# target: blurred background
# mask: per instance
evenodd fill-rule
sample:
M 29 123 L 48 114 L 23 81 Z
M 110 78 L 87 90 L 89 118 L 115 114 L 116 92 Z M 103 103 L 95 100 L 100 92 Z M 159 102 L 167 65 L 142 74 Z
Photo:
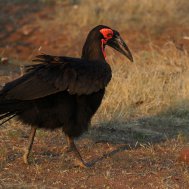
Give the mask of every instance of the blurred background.
M 182 50 L 187 48 L 188 42 L 189 4 L 188 0 L 172 0 L 169 2 L 162 0 L 158 1 L 150 0 L 119 0 L 100 1 L 96 0 L 33 0 L 1 0 L 0 3 L 0 57 L 6 56 L 10 59 L 29 60 L 39 51 L 52 53 L 55 54 L 80 55 L 83 43 L 89 30 L 95 26 L 101 24 L 107 25 L 120 31 L 124 38 L 128 43 L 133 52 L 143 51 L 149 49 L 149 42 L 161 48 L 168 43 L 173 43 L 178 49 Z
M 113 71 L 113 79 L 110 85 L 105 99 L 97 117 L 97 122 L 120 120 L 125 121 L 142 117 L 162 114 L 176 115 L 189 115 L 189 108 L 188 104 L 189 94 L 189 72 L 188 68 L 189 64 L 188 56 L 189 44 L 189 0 L 172 0 L 169 2 L 162 0 L 157 1 L 153 0 L 113 0 L 106 1 L 88 0 L 0 0 L 0 51 L 1 81 L 3 83 L 21 75 L 23 65 L 30 64 L 35 55 L 42 53 L 48 53 L 54 55 L 74 56 L 79 57 L 87 34 L 96 25 L 103 24 L 119 31 L 133 53 L 135 64 L 131 65 L 124 57 L 111 49 L 107 48 L 107 60 L 111 64 Z

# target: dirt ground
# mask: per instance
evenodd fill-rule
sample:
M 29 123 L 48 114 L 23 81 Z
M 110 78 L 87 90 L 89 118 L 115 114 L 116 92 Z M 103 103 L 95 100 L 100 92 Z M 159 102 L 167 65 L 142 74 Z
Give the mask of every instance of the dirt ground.
M 166 189 L 185 189 L 189 188 L 189 163 L 180 161 L 180 152 L 182 148 L 188 145 L 189 133 L 188 127 L 189 123 L 189 118 L 180 118 L 167 122 L 168 117 L 160 118 L 158 116 L 154 118 L 134 119 L 128 122 L 120 124 L 119 129 L 107 124 L 103 125 L 99 125 L 93 124 L 89 131 L 77 140 L 77 145 L 83 158 L 91 167 L 84 169 L 74 166 L 74 156 L 69 153 L 64 153 L 63 149 L 66 144 L 63 136 L 60 130 L 51 131 L 38 130 L 30 160 L 30 165 L 25 165 L 22 160 L 22 154 L 28 138 L 29 128 L 23 125 L 15 119 L 1 126 L 0 139 L 0 188 L 57 188 L 72 189 L 76 188 L 107 189 Z M 70 42 L 65 33 L 60 36 L 60 30 L 50 27 L 45 31 L 40 28 L 36 19 L 42 19 L 51 20 L 53 15 L 56 10 L 53 6 L 33 5 L 12 5 L 11 3 L 1 9 L 0 48 L 0 58 L 8 58 L 7 62 L 2 61 L 0 66 L 1 70 L 1 84 L 2 84 L 20 75 L 20 65 L 30 62 L 36 53 L 37 55 L 42 45 L 44 52 L 55 54 L 61 53 L 79 55 L 82 44 L 83 37 L 77 41 L 79 43 L 71 49 L 65 45 Z M 189 49 L 189 40 L 183 39 L 183 33 L 188 35 L 189 27 L 183 27 L 174 28 L 168 27 L 162 34 L 151 39 L 157 48 L 161 48 L 165 41 L 172 41 L 179 50 Z M 145 32 L 128 30 L 126 38 L 129 39 L 129 45 L 134 52 L 150 48 L 149 41 L 145 40 Z M 15 19 L 13 23 L 10 15 L 14 15 Z M 5 18 L 4 14 L 9 15 L 9 19 Z M 155 118 L 159 121 L 154 122 Z
M 129 123 L 125 125 L 127 129 L 116 130 L 107 126 L 101 127 L 97 126 L 93 126 L 90 131 L 77 141 L 77 145 L 85 162 L 89 163 L 90 167 L 85 169 L 74 166 L 74 158 L 72 154 L 62 152 L 66 142 L 63 139 L 62 134 L 59 130 L 51 132 L 39 130 L 34 144 L 32 156 L 30 158 L 30 165 L 25 165 L 22 159 L 23 149 L 27 142 L 29 129 L 14 120 L 11 126 L 6 125 L 1 131 L 0 136 L 1 140 L 0 144 L 1 148 L 0 169 L 0 184 L 1 188 L 87 188 L 116 188 L 120 189 L 127 188 L 189 188 L 189 180 L 189 165 L 179 160 L 179 152 L 186 144 L 186 139 L 181 135 L 174 133 L 177 137 L 167 138 L 159 133 L 151 130 L 148 134 L 144 135 L 147 129 L 143 132 L 142 122 L 139 120 L 136 125 L 141 126 L 141 130 L 130 130 Z M 146 120 L 145 125 L 150 125 L 150 121 Z

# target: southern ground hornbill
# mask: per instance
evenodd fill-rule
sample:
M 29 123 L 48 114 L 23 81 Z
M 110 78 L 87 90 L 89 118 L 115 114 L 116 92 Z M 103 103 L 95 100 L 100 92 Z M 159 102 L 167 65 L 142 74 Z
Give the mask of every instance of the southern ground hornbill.
M 52 129 L 61 128 L 65 134 L 68 146 L 69 149 L 77 155 L 76 163 L 83 167 L 87 166 L 82 159 L 74 143 L 74 138 L 79 137 L 83 132 L 87 130 L 91 119 L 100 105 L 105 92 L 105 88 L 111 79 L 111 69 L 105 58 L 105 46 L 108 45 L 115 49 L 127 57 L 131 62 L 133 59 L 131 53 L 127 46 L 120 36 L 118 32 L 106 26 L 100 25 L 92 29 L 89 33 L 83 48 L 81 58 L 75 58 L 60 56 L 53 56 L 44 54 L 36 56 L 35 62 L 36 61 L 40 63 L 26 67 L 26 72 L 23 76 L 13 81 L 6 84 L 0 92 L 0 119 L 9 119 L 17 115 L 19 119 L 28 125 L 31 125 L 31 132 L 28 145 L 25 150 L 23 157 L 25 163 L 28 163 L 28 159 L 32 146 L 37 127 L 38 128 Z

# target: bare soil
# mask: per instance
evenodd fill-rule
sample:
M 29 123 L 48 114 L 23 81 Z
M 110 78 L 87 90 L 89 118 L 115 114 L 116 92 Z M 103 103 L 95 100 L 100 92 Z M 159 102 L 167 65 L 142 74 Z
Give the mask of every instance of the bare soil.
M 63 149 L 66 145 L 60 130 L 51 132 L 47 131 L 39 130 L 37 134 L 30 159 L 30 165 L 25 165 L 22 159 L 23 149 L 27 142 L 29 129 L 15 120 L 1 129 L 0 139 L 1 138 L 0 147 L 1 145 L 0 172 L 1 183 L 2 188 L 121 188 L 189 188 L 188 177 L 189 165 L 179 160 L 179 152 L 186 144 L 186 139 L 181 134 L 171 139 L 157 133 L 152 132 L 147 135 L 141 134 L 143 129 L 141 121 L 138 121 L 138 126 L 141 125 L 141 130 L 120 130 L 112 128 L 108 126 L 95 126 L 87 133 L 77 141 L 77 145 L 85 162 L 89 163 L 90 167 L 85 169 L 74 166 L 74 156 L 69 153 L 64 153 Z M 136 123 L 127 123 L 124 128 L 129 128 L 129 124 L 136 125 Z M 151 124 L 146 119 L 146 124 Z

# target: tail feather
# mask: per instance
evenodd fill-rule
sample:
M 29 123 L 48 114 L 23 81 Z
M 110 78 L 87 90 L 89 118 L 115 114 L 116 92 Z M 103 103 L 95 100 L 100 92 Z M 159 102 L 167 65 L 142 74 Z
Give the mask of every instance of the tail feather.
M 2 125 L 17 115 L 18 114 L 12 114 L 14 115 L 10 114 L 12 115 L 8 117 L 9 116 L 4 117 L 4 118 L 9 117 L 7 119 L 2 121 L 0 124 L 0 127 Z M 1 118 L 0 120 L 4 119 L 2 118 Z
M 1 123 L 0 121 L 0 126 L 2 125 L 17 115 L 18 111 L 18 107 L 17 109 L 14 103 L 11 104 L 10 102 L 8 103 L 4 102 L 0 102 L 0 117 Z
M 14 114 L 15 116 L 16 113 L 9 112 L 7 113 L 6 113 L 0 116 L 0 120 L 1 120 L 10 116 Z
M 0 124 L 1 125 L 8 121 L 25 110 L 30 107 L 30 104 L 23 101 L 12 100 L 2 101 L 0 99 L 0 120 L 2 120 L 2 122 Z

